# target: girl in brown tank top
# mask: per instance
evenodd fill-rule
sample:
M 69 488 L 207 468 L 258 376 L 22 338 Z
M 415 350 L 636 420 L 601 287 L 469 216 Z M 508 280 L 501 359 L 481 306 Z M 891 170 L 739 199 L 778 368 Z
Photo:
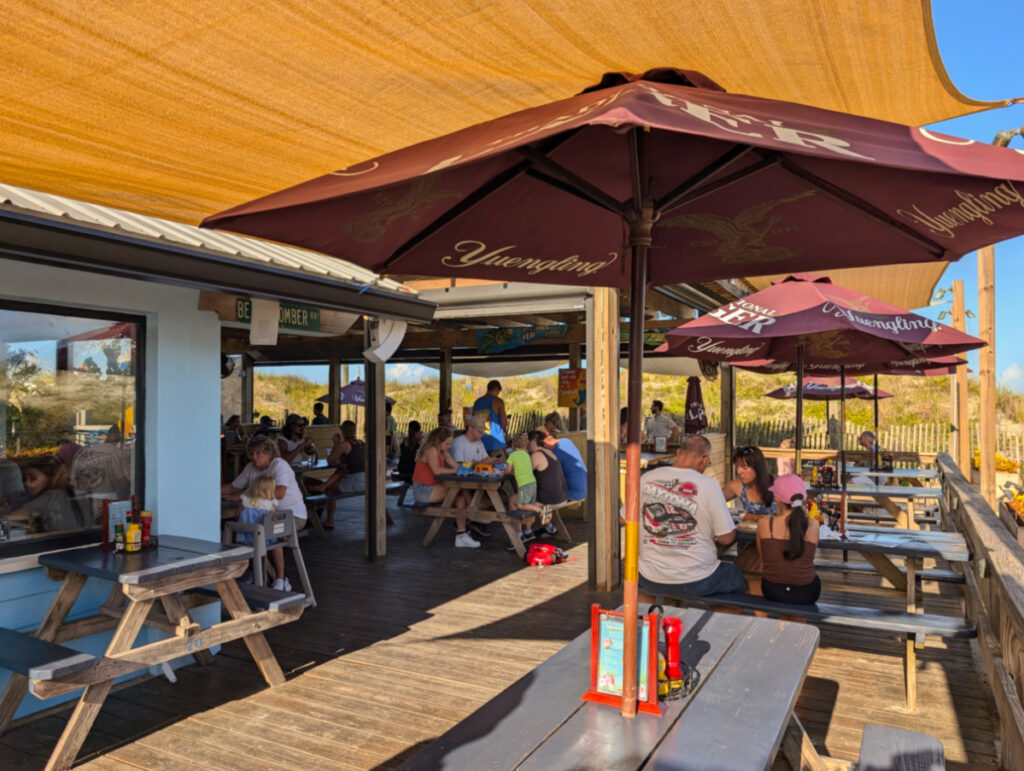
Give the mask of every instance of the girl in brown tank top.
M 803 506 L 806 495 L 806 488 L 801 478 L 792 474 L 777 477 L 771 488 L 779 507 L 775 516 L 761 518 L 758 524 L 757 545 L 763 564 L 761 587 L 763 596 L 771 600 L 796 604 L 812 604 L 819 598 L 821 589 L 820 580 L 815 574 L 814 561 L 819 535 L 819 522 L 810 520 Z

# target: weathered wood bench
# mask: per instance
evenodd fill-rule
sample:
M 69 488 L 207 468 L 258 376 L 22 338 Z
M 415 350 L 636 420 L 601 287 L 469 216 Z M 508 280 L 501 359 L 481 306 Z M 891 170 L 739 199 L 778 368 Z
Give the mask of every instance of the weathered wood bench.
M 49 680 L 88 668 L 94 664 L 96 660 L 94 656 L 61 645 L 36 638 L 30 634 L 4 628 L 0 628 L 0 667 L 26 676 L 31 680 Z
M 827 561 L 815 561 L 815 571 L 834 571 L 850 573 L 877 575 L 877 569 L 871 564 L 859 562 Z M 964 576 L 955 570 L 947 569 L 930 568 L 915 571 L 915 577 L 923 581 L 933 581 L 949 583 L 964 583 Z M 906 567 L 896 567 L 905 577 L 906 573 Z
M 774 617 L 803 618 L 821 624 L 854 628 L 864 631 L 890 632 L 907 636 L 904 651 L 906 697 L 908 710 L 912 712 L 916 710 L 916 642 L 928 635 L 950 638 L 975 638 L 978 631 L 972 621 L 942 615 L 909 613 L 870 607 L 860 607 L 818 602 L 812 605 L 800 605 L 776 602 L 757 595 L 729 593 L 703 597 L 687 595 L 673 595 L 671 599 L 678 600 L 688 606 L 693 605 L 713 608 L 730 607 L 753 612 L 758 611 Z M 663 604 L 668 598 L 659 596 L 656 601 Z
M 884 726 L 868 724 L 864 728 L 857 767 L 858 771 L 941 771 L 945 770 L 944 749 L 942 743 L 935 737 L 929 734 Z
M 306 603 L 306 596 L 302 592 L 292 591 L 281 591 L 268 587 L 240 581 L 236 583 L 251 609 L 260 610 L 282 611 L 298 607 L 303 607 Z M 203 587 L 192 591 L 194 593 L 220 598 L 217 590 L 211 587 Z

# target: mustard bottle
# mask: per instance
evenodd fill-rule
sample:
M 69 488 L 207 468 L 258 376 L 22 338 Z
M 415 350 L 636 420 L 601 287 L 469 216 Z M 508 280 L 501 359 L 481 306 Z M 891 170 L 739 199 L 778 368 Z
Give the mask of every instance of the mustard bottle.
M 136 552 L 141 550 L 141 529 L 138 523 L 129 524 L 125 533 L 125 550 L 128 552 Z

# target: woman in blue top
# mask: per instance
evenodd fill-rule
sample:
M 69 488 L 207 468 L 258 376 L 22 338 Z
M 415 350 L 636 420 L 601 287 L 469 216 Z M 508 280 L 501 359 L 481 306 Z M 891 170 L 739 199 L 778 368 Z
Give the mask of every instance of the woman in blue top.
M 504 402 L 498 394 L 503 390 L 499 380 L 491 380 L 488 384 L 486 394 L 475 401 L 472 410 L 473 415 L 483 412 L 490 428 L 482 438 L 489 453 L 497 449 L 504 449 L 507 445 L 507 441 L 505 431 L 507 427 L 507 419 Z
M 752 519 L 757 516 L 776 515 L 777 505 L 770 488 L 774 480 L 768 468 L 767 461 L 759 448 L 751 446 L 737 448 L 733 453 L 732 460 L 734 467 L 734 478 L 725 484 L 722 489 L 727 501 L 739 497 L 745 519 Z
M 764 516 L 774 516 L 777 511 L 777 503 L 770 489 L 774 481 L 765 458 L 760 449 L 753 446 L 739 447 L 733 452 L 734 478 L 725 484 L 722 489 L 726 500 L 739 498 L 742 509 L 742 520 L 755 521 Z M 741 571 L 761 573 L 762 563 L 755 544 L 750 544 L 738 553 L 735 564 Z M 759 576 L 750 580 L 752 586 L 761 581 Z

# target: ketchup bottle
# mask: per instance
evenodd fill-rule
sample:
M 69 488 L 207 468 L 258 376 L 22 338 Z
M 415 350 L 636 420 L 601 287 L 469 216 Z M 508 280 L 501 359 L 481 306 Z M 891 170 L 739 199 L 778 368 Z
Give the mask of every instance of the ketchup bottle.
M 666 655 L 667 665 L 666 670 L 669 681 L 680 680 L 683 676 L 681 667 L 680 644 L 680 639 L 682 631 L 682 623 L 680 619 L 672 617 L 667 617 L 662 619 L 662 624 L 666 638 Z

